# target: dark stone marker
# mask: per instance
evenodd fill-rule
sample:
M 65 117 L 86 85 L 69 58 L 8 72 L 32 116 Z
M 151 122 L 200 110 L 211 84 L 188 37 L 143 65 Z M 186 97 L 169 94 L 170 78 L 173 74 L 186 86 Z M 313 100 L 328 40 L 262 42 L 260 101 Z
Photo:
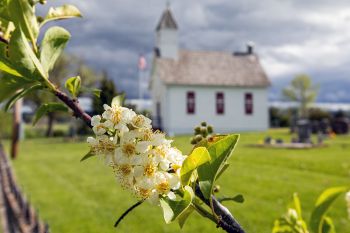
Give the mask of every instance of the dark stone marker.
M 298 138 L 298 142 L 301 143 L 311 143 L 311 129 L 309 121 L 306 119 L 299 119 L 297 123 Z

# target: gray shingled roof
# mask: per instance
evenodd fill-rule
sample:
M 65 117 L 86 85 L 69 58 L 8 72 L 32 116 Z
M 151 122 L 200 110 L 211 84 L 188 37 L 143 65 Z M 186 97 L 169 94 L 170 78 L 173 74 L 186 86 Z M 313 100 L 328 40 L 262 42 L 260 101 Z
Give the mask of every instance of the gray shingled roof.
M 157 31 L 164 28 L 171 29 L 178 29 L 177 24 L 169 8 L 167 8 L 163 13 L 161 18 L 156 28 Z
M 155 58 L 155 65 L 157 76 L 167 84 L 187 85 L 224 86 L 253 87 L 266 87 L 270 85 L 270 82 L 261 65 L 258 58 L 255 54 L 245 55 L 232 55 L 231 53 L 223 52 L 192 51 L 180 50 L 178 59 L 176 60 L 168 58 Z

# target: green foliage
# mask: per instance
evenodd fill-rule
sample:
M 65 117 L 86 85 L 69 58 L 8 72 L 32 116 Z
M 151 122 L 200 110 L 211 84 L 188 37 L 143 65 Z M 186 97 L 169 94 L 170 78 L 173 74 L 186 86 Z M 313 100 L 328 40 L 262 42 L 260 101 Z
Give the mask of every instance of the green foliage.
M 194 193 L 191 187 L 187 186 L 184 188 L 184 192 L 182 197 L 176 200 L 171 200 L 168 198 L 164 198 L 160 199 L 160 203 L 163 210 L 164 219 L 166 223 L 170 223 L 177 219 L 180 216 L 185 213 L 185 212 L 190 206 L 192 202 L 194 197 Z
M 81 158 L 80 162 L 82 162 L 90 158 L 95 156 L 95 154 L 91 151 L 89 151 L 85 156 Z
M 348 190 L 348 187 L 333 187 L 324 191 L 318 198 L 316 202 L 315 207 L 311 215 L 310 222 L 310 226 L 311 230 L 315 233 L 328 233 L 333 232 L 330 230 L 334 229 L 334 226 L 332 225 L 332 221 L 324 219 L 326 218 L 326 214 L 330 207 L 339 196 L 344 193 Z M 325 231 L 325 230 L 329 230 L 330 231 Z
M 39 27 L 35 13 L 35 8 L 31 5 L 30 4 L 28 0 L 8 0 L 8 12 L 9 16 L 17 29 L 17 31 L 23 31 L 24 34 L 32 43 L 34 47 L 39 33 Z
M 51 27 L 46 32 L 42 41 L 40 55 L 41 64 L 42 64 L 44 70 L 48 73 L 53 68 L 55 63 L 61 54 L 67 43 L 70 38 L 70 34 L 68 31 L 61 27 Z
M 81 80 L 80 76 L 75 76 L 77 77 L 72 77 L 67 80 L 65 84 L 66 89 L 70 92 L 71 95 L 75 98 L 77 97 L 80 91 L 81 85 Z
M 114 83 L 113 80 L 109 79 L 106 72 L 104 72 L 103 75 L 102 79 L 98 88 L 101 90 L 101 93 L 99 98 L 94 98 L 93 100 L 93 104 L 94 114 L 100 114 L 104 111 L 103 106 L 104 104 L 108 104 L 111 103 L 113 98 L 118 95 L 118 92 Z
M 34 91 L 42 89 L 42 85 L 40 84 L 34 84 L 34 85 L 24 89 L 18 92 L 9 99 L 4 108 L 5 110 L 6 111 L 7 111 L 13 106 L 15 102 L 23 97 L 29 93 Z
M 238 135 L 229 135 L 222 139 L 209 146 L 208 149 L 211 159 L 210 161 L 202 165 L 198 168 L 199 186 L 205 198 L 209 199 L 212 193 L 214 184 L 217 176 L 225 165 L 230 156 L 231 156 L 240 136 Z
M 0 102 L 2 102 L 7 99 L 12 97 L 12 96 L 16 94 L 16 92 L 20 91 L 29 87 L 34 84 L 31 84 L 33 83 L 27 80 L 28 79 L 21 78 L 7 74 L 5 74 L 1 77 L 0 78 Z
M 40 118 L 46 114 L 52 112 L 58 111 L 67 112 L 68 110 L 68 109 L 65 105 L 58 103 L 48 103 L 41 105 L 37 110 L 33 121 L 33 125 L 35 125 Z
M 43 69 L 42 65 L 33 51 L 23 33 L 20 28 L 16 28 L 12 34 L 8 49 L 9 59 L 14 67 L 17 71 L 19 73 L 24 77 L 29 78 L 27 79 L 34 80 L 47 79 L 47 73 Z
M 79 9 L 72 5 L 64 5 L 62 6 L 54 8 L 52 6 L 43 20 L 40 24 L 40 27 L 46 23 L 53 20 L 58 20 L 71 18 L 76 17 L 82 17 L 81 13 L 80 13 Z
M 185 186 L 189 184 L 191 178 L 193 173 L 198 167 L 207 162 L 211 159 L 208 150 L 204 147 L 199 147 L 194 149 L 190 155 L 184 160 L 181 170 L 181 175 L 180 173 L 181 178 L 181 182 L 183 186 Z
M 121 94 L 121 95 L 116 96 L 112 99 L 111 106 L 123 106 L 125 99 L 125 94 Z
M 239 203 L 244 203 L 245 200 L 243 195 L 241 194 L 239 194 L 233 197 L 229 197 L 221 198 L 219 200 L 220 202 L 229 201 L 233 201 Z
M 316 202 L 315 207 L 311 215 L 309 224 L 311 232 L 316 233 L 335 233 L 335 227 L 331 218 L 327 217 L 326 214 L 329 209 L 334 202 L 340 195 L 345 193 L 348 189 L 348 187 L 333 187 L 325 190 L 318 198 Z M 276 219 L 272 233 L 309 233 L 306 223 L 302 217 L 300 201 L 296 193 L 293 196 L 293 203 L 289 207 L 287 213 L 277 220 Z
M 298 102 L 300 106 L 299 107 L 299 114 L 302 118 L 307 116 L 307 109 L 310 104 L 315 101 L 315 100 L 317 96 L 317 88 L 312 85 L 312 82 L 309 76 L 305 75 L 298 75 L 291 81 L 290 86 L 284 89 L 283 90 L 283 94 L 285 98 L 291 101 Z
M 289 207 L 287 213 L 275 221 L 272 233 L 308 233 L 306 222 L 303 220 L 302 215 L 300 201 L 298 195 L 295 193 L 293 196 L 293 201 L 289 205 Z

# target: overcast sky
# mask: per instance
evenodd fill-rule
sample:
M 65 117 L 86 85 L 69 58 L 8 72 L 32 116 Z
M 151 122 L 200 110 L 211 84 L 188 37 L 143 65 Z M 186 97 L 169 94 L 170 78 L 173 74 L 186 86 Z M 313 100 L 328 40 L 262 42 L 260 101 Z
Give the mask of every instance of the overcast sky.
M 180 44 L 181 48 L 196 50 L 217 50 L 230 52 L 245 49 L 246 42 L 253 41 L 261 61 L 273 84 L 270 98 L 279 96 L 278 86 L 299 73 L 306 73 L 312 76 L 314 81 L 321 84 L 322 96 L 328 96 L 330 100 L 350 100 L 348 92 L 350 84 L 350 0 L 210 0 L 172 0 L 171 9 L 179 27 Z M 137 61 L 140 53 L 146 54 L 150 65 L 152 52 L 154 45 L 154 30 L 166 5 L 166 0 L 68 0 L 56 0 L 49 3 L 56 6 L 69 2 L 79 7 L 84 17 L 83 19 L 68 20 L 64 25 L 72 32 L 72 38 L 67 50 L 71 52 L 77 54 L 86 60 L 97 69 L 107 70 L 111 77 L 116 80 L 119 89 L 126 90 L 129 97 L 135 96 L 137 91 Z M 333 85 L 333 90 L 326 89 Z M 45 8 L 38 11 L 46 12 Z

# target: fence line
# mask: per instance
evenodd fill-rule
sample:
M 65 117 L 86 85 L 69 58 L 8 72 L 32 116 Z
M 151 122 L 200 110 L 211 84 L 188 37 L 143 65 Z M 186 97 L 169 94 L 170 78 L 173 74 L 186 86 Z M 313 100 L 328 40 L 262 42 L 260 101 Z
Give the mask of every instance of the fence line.
M 48 224 L 46 224 L 40 220 L 38 214 L 35 210 L 30 204 L 26 197 L 22 193 L 17 184 L 14 177 L 10 163 L 7 156 L 5 154 L 3 146 L 0 143 L 0 215 L 2 228 L 4 233 L 49 233 L 49 229 Z

